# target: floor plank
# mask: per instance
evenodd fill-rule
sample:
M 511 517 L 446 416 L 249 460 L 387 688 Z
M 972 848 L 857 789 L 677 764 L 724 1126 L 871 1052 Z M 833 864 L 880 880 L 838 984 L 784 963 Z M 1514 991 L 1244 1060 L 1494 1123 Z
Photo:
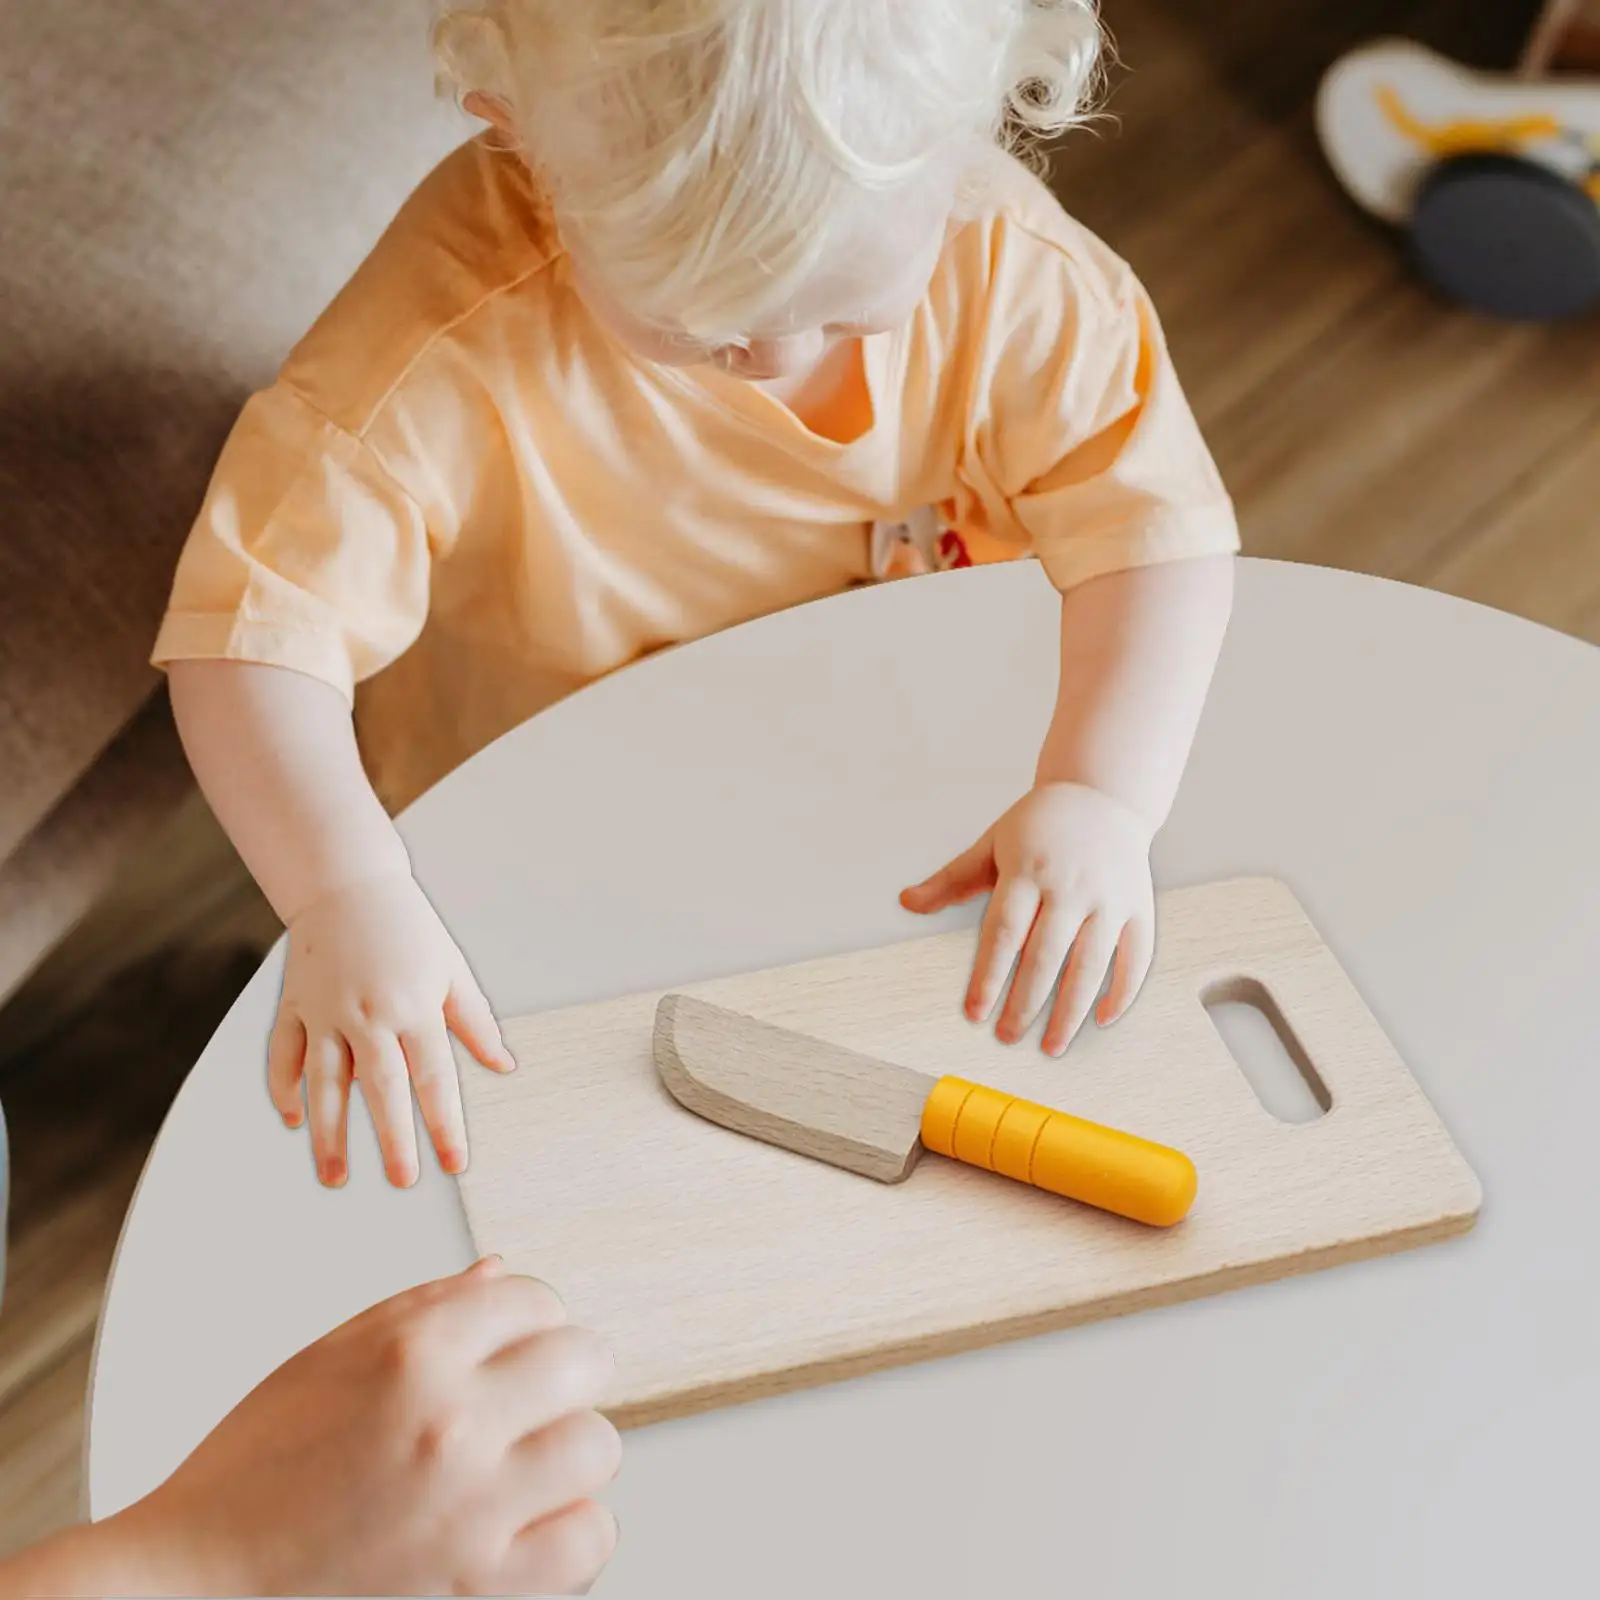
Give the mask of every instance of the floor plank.
M 64 1349 L 50 1369 L 0 1407 L 0 1436 L 6 1443 L 0 1455 L 0 1557 L 9 1554 L 75 1522 L 79 1515 L 82 1433 L 92 1340 L 80 1339 Z
M 141 1153 L 124 1138 L 105 1166 L 73 1182 L 59 1183 L 57 1200 L 30 1197 L 21 1209 L 22 1224 L 13 1235 L 5 1289 L 6 1301 L 16 1314 L 0 1316 L 0 1408 L 57 1364 L 62 1350 L 93 1334 L 106 1278 L 142 1161 Z
M 1600 369 L 1600 326 L 1563 330 L 1491 326 L 1464 312 L 1441 306 L 1415 284 L 1396 283 L 1375 293 L 1361 311 L 1302 352 L 1297 366 L 1217 419 L 1209 431 L 1258 552 L 1427 582 L 1443 548 L 1546 458 L 1600 418 L 1600 395 L 1590 395 L 1581 375 Z
M 1465 598 L 1512 612 L 1600 644 L 1600 409 L 1599 405 L 1576 424 L 1563 444 L 1523 475 L 1440 556 L 1428 575 L 1429 584 Z
M 200 945 L 159 952 L 108 985 L 24 1060 L 11 1060 L 0 1081 L 12 1156 L 9 1258 L 0 1318 L 0 1554 L 48 1532 L 76 1514 L 83 1398 L 95 1325 L 122 1221 L 150 1145 L 182 1079 L 259 961 L 253 947 Z
M 1117 246 L 1151 291 L 1191 403 L 1224 465 L 1231 469 L 1229 422 L 1257 397 L 1273 397 L 1317 351 L 1337 342 L 1377 299 L 1406 285 L 1404 265 L 1389 241 L 1348 206 L 1323 172 L 1307 124 L 1297 122 L 1262 134 L 1191 189 L 1174 198 L 1167 212 L 1116 235 Z
M 124 866 L 92 914 L 63 940 L 4 1006 L 5 1027 L 0 1032 L 0 1067 L 35 1050 L 121 972 L 158 952 L 177 947 L 248 945 L 265 950 L 279 937 L 279 924 L 197 791 L 193 793 Z

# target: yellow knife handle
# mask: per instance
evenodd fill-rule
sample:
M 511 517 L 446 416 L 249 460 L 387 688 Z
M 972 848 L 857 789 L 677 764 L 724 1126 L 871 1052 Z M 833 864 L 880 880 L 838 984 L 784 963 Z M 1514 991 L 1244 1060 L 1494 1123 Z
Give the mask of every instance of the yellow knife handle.
M 1189 1212 L 1198 1186 L 1194 1164 L 1179 1151 L 1015 1097 L 995 1089 L 948 1076 L 938 1079 L 924 1106 L 921 1121 L 921 1142 L 933 1152 L 1148 1225 L 1164 1227 L 1178 1223 Z

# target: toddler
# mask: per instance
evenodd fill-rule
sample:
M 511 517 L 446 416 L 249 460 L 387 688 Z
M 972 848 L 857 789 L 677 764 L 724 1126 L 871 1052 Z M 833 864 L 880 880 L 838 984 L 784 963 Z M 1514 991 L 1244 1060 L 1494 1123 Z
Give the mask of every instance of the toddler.
M 876 578 L 1031 554 L 1062 596 L 1059 694 L 1030 789 L 969 849 L 901 897 L 917 913 L 990 893 L 964 1009 L 1014 1042 L 1044 1013 L 1043 1049 L 1059 1055 L 1094 1006 L 1101 1025 L 1121 1015 L 1143 982 L 1154 944 L 1149 848 L 1178 787 L 1228 618 L 1237 535 L 1231 505 L 1173 372 L 1154 311 L 1126 265 L 1066 215 L 1015 152 L 1079 119 L 1097 67 L 1092 0 L 491 0 L 442 14 L 434 40 L 443 71 L 484 129 L 423 181 L 358 272 L 235 425 L 182 558 L 156 649 L 198 782 L 290 933 L 285 983 L 267 1057 L 272 1100 L 290 1127 L 307 1121 L 321 1181 L 344 1182 L 351 1085 L 365 1096 L 391 1182 L 416 1179 L 412 1091 L 442 1167 L 459 1172 L 468 1158 L 450 1031 L 487 1068 L 513 1065 L 466 961 L 418 888 L 390 816 L 474 751 L 567 693 L 652 651 Z

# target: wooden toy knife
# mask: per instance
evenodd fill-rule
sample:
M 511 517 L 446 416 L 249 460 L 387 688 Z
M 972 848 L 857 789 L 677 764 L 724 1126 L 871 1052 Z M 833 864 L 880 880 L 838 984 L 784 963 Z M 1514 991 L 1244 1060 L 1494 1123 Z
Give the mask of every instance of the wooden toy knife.
M 863 1055 L 681 994 L 668 994 L 657 1004 L 653 1058 L 666 1089 L 683 1107 L 720 1126 L 885 1183 L 907 1179 L 924 1149 L 1151 1226 L 1170 1227 L 1189 1213 L 1198 1179 L 1190 1158 L 1173 1149 L 954 1077 L 930 1075 Z

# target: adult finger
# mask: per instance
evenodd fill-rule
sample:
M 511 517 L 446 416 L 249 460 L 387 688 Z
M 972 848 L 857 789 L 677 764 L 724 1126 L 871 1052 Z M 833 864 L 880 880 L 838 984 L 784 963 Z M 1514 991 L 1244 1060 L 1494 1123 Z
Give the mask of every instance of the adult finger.
M 615 1380 L 615 1360 L 606 1344 L 593 1331 L 563 1322 L 504 1345 L 482 1365 L 495 1426 L 501 1429 L 508 1445 L 514 1440 L 528 1438 L 573 1412 L 597 1408 L 608 1399 Z
M 355 1082 L 360 1086 L 380 1147 L 386 1175 L 394 1186 L 409 1187 L 418 1177 L 418 1159 L 410 1086 L 405 1058 L 395 1033 L 375 1029 L 358 1032 L 351 1040 Z
M 1084 918 L 1084 907 L 1079 903 L 1056 902 L 1046 893 L 1023 949 L 1019 965 L 996 1031 L 1003 1042 L 1014 1042 L 1024 1036 L 1044 1006 L 1063 971 Z
M 478 1283 L 505 1273 L 503 1258 L 491 1255 L 480 1257 L 468 1267 L 445 1277 L 426 1280 L 365 1308 L 342 1323 L 328 1336 L 357 1337 L 379 1326 L 388 1327 L 407 1322 Z
M 1042 1041 L 1044 1052 L 1053 1055 L 1062 1055 L 1076 1034 L 1101 988 L 1112 956 L 1117 931 L 1101 913 L 1094 913 L 1084 922 L 1074 943 Z
M 506 1593 L 570 1596 L 587 1595 L 614 1552 L 619 1532 L 611 1510 L 590 1499 L 576 1504 L 526 1529 L 512 1542 L 501 1577 Z
M 505 1072 L 515 1070 L 517 1063 L 504 1041 L 499 1025 L 486 998 L 470 975 L 463 973 L 452 985 L 447 995 L 444 1011 L 446 1024 L 479 1062 L 490 1069 Z
M 1124 1014 L 1142 987 L 1152 965 L 1154 952 L 1154 921 L 1144 914 L 1130 920 L 1123 930 L 1117 949 L 1111 986 L 1097 1011 L 1097 1022 L 1102 1026 L 1111 1025 Z
M 442 1025 L 428 1030 L 402 1034 L 399 1039 L 425 1125 L 443 1171 L 454 1174 L 463 1170 L 468 1156 L 464 1114 L 455 1059 Z
M 289 1127 L 298 1128 L 305 1119 L 303 1084 L 307 1038 L 306 1030 L 298 1015 L 286 1006 L 280 1006 L 269 1037 L 267 1059 L 269 1095 L 275 1108 Z
M 479 1268 L 444 1282 L 444 1291 L 427 1310 L 430 1327 L 439 1340 L 457 1350 L 463 1362 L 489 1364 L 519 1355 L 529 1340 L 567 1325 L 567 1314 L 562 1300 L 550 1285 L 529 1276 L 484 1268 Z M 517 1426 L 507 1437 L 519 1437 L 524 1428 Z
M 974 897 L 993 887 L 996 881 L 992 834 L 986 834 L 975 843 L 922 882 L 904 890 L 900 898 L 904 908 L 923 914 L 930 914 Z
M 566 1414 L 544 1428 L 519 1440 L 508 1453 L 503 1478 L 519 1527 L 540 1521 L 600 1492 L 615 1478 L 622 1459 L 622 1440 L 616 1428 L 595 1410 L 576 1410 Z
M 348 1048 L 342 1037 L 335 1033 L 319 1033 L 309 1039 L 306 1050 L 306 1088 L 312 1146 L 319 1179 L 327 1187 L 342 1187 L 348 1174 L 347 1127 L 352 1067 Z
M 1015 877 L 1000 882 L 992 896 L 985 914 L 966 1001 L 966 1012 L 971 1021 L 982 1022 L 988 1019 L 1040 907 L 1040 890 L 1030 879 Z

